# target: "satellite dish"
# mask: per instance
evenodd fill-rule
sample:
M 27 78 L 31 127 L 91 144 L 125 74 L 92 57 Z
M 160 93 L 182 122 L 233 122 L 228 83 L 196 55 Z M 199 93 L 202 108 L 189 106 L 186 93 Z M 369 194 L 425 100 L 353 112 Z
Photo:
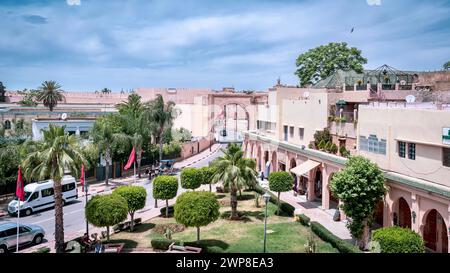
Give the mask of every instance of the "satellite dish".
M 401 80 L 400 83 L 400 85 L 406 85 L 406 81 L 405 80 Z
M 307 91 L 305 92 L 304 92 L 302 96 L 304 97 L 302 98 L 306 98 L 305 99 L 309 97 L 310 93 Z
M 67 113 L 63 113 L 61 116 L 61 119 L 66 120 L 67 118 Z
M 416 97 L 412 95 L 408 95 L 407 97 L 406 95 L 406 99 L 405 97 L 407 103 L 414 103 L 416 99 Z

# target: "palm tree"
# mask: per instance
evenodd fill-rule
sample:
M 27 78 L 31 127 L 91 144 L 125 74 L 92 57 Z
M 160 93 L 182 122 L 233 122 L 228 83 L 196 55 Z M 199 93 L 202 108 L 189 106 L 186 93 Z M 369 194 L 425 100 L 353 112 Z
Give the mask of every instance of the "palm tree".
M 217 160 L 211 165 L 217 169 L 213 178 L 213 184 L 222 180 L 223 186 L 230 189 L 231 209 L 230 219 L 234 219 L 238 218 L 237 211 L 237 192 L 245 186 L 254 186 L 256 183 L 256 170 L 255 172 L 256 163 L 253 159 L 245 158 L 243 157 L 244 153 L 237 144 L 230 144 L 226 150 L 222 149 L 224 156 L 217 159 Z
M 22 163 L 25 178 L 28 180 L 34 179 L 39 180 L 50 178 L 54 181 L 55 219 L 55 248 L 57 253 L 64 253 L 64 234 L 63 211 L 62 189 L 61 180 L 68 170 L 73 177 L 78 177 L 82 164 L 88 164 L 79 148 L 76 136 L 67 134 L 64 127 L 50 125 L 48 129 L 43 131 L 43 140 L 38 150 L 28 155 Z
M 111 90 L 107 88 L 104 88 L 101 90 L 102 94 L 107 94 L 111 93 Z
M 146 109 L 148 109 L 147 115 L 153 126 L 152 127 L 153 134 L 157 139 L 158 144 L 159 142 L 159 160 L 162 161 L 163 149 L 163 134 L 166 128 L 171 128 L 173 124 L 173 121 L 179 113 L 175 108 L 175 104 L 173 101 L 169 101 L 165 104 L 163 98 L 159 93 L 155 100 L 148 102 Z
M 65 99 L 64 95 L 62 94 L 63 92 L 60 88 L 62 87 L 55 81 L 44 81 L 41 86 L 38 94 L 37 95 L 36 100 L 43 103 L 45 105 L 44 106 L 48 107 L 50 111 L 53 111 L 54 107 L 56 107 L 58 103 L 64 101 Z

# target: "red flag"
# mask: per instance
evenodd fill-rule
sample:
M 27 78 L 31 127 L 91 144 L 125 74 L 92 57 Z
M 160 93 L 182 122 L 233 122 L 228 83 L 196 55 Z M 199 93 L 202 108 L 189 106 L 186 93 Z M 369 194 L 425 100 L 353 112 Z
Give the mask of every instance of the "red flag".
M 124 170 L 128 170 L 132 165 L 135 159 L 135 149 L 134 146 L 131 152 L 127 163 L 125 167 L 124 166 Z
M 20 201 L 25 201 L 25 197 L 23 181 L 22 178 L 21 168 L 19 165 L 18 174 L 16 189 L 16 195 Z
M 84 164 L 82 164 L 81 170 L 81 174 L 80 181 L 82 186 L 83 192 L 85 189 L 85 171 Z

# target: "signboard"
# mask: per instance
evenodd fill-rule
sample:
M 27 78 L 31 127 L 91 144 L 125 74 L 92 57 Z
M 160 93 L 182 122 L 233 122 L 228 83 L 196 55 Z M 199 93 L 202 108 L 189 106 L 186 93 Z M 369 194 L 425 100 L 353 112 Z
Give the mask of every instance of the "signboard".
M 445 144 L 450 145 L 450 128 L 443 128 L 442 134 L 442 138 L 443 144 Z

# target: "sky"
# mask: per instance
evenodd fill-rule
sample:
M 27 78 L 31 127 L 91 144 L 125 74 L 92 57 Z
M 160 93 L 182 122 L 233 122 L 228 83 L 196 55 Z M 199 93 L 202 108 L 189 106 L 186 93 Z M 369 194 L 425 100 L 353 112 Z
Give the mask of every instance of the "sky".
M 347 42 L 350 46 L 359 48 L 368 61 L 364 68 L 371 69 L 387 64 L 400 70 L 417 71 L 439 70 L 450 58 L 450 0 L 423 1 L 419 0 L 308 0 L 303 1 L 231 0 L 226 1 L 178 0 L 46 0 L 0 0 L 0 80 L 10 90 L 37 88 L 44 80 L 56 80 L 66 91 L 94 91 L 106 87 L 114 91 L 127 90 L 143 87 L 183 87 L 220 89 L 231 86 L 239 90 L 265 90 L 274 85 L 279 77 L 283 84 L 298 85 L 295 62 L 298 55 L 314 47 L 332 42 Z

